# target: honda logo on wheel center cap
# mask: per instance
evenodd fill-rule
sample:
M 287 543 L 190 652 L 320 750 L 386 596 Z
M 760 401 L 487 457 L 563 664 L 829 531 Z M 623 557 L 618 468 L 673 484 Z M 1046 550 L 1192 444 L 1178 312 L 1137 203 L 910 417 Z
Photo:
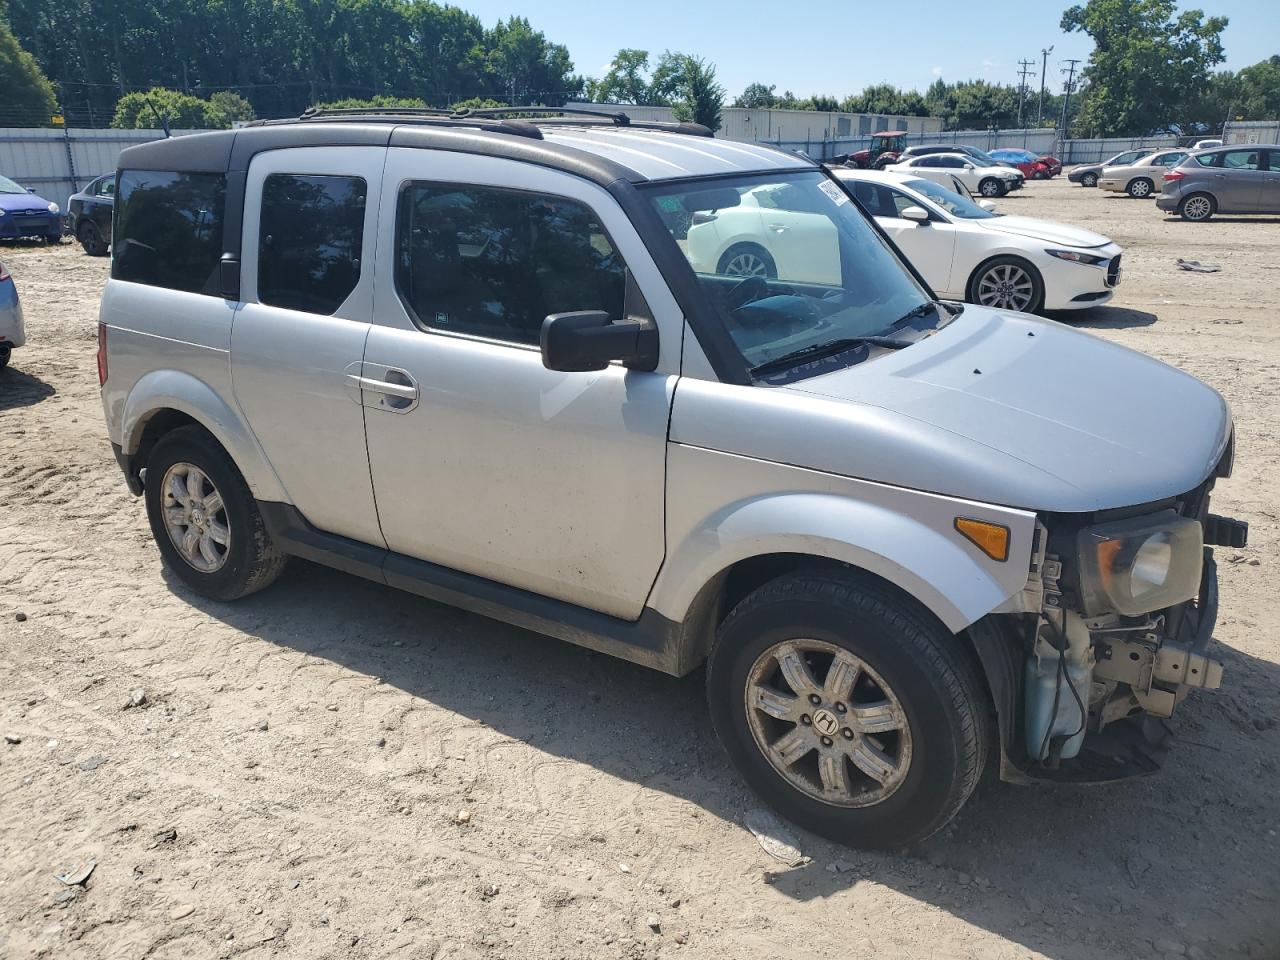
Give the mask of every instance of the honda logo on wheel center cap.
M 815 712 L 813 716 L 813 724 L 815 729 L 822 734 L 826 736 L 832 736 L 838 729 L 838 721 L 834 715 L 825 709 L 822 709 Z

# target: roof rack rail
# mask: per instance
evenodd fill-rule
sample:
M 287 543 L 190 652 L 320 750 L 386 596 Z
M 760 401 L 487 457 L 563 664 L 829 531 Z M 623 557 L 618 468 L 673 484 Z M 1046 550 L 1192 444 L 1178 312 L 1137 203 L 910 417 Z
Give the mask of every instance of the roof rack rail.
M 689 122 L 635 121 L 623 112 L 611 113 L 572 107 L 524 106 L 456 110 L 452 111 L 438 108 L 385 106 L 381 107 L 332 108 L 310 108 L 297 118 L 276 120 L 257 120 L 249 122 L 246 126 L 264 126 L 303 122 L 324 122 L 359 121 L 463 127 L 536 139 L 544 139 L 540 126 L 558 124 L 659 130 L 701 137 L 714 137 L 713 130 L 703 125 Z
M 523 106 L 472 109 L 455 113 L 454 117 L 497 117 L 534 114 L 533 122 L 543 125 L 559 123 L 581 125 L 605 125 L 643 129 L 663 130 L 696 136 L 713 137 L 715 132 L 704 125 L 690 122 L 648 121 L 637 121 L 624 112 L 608 112 L 572 107 Z M 558 114 L 561 116 L 546 116 L 551 114 Z

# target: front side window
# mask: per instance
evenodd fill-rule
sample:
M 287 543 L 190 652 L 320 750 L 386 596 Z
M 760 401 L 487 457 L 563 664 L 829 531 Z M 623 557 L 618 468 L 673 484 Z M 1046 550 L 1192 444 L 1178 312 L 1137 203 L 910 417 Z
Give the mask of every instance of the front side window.
M 997 214 L 984 209 L 970 199 L 967 193 L 963 195 L 927 180 L 919 179 L 907 181 L 906 186 L 925 197 L 952 216 L 962 219 L 975 220 L 995 218 Z M 897 194 L 898 198 L 905 195 Z
M 537 345 L 545 316 L 557 313 L 602 309 L 614 320 L 622 319 L 625 288 L 625 264 L 595 214 L 586 205 L 573 200 L 494 187 L 410 183 L 400 192 L 396 230 L 396 281 L 398 291 L 415 320 L 423 327 L 521 344 Z
M 673 185 L 657 184 L 643 188 L 689 263 L 719 320 L 724 324 L 749 368 L 757 368 L 813 347 L 815 351 L 850 338 L 887 334 L 933 312 L 929 296 L 841 187 L 815 171 L 783 175 L 715 178 Z M 848 365 L 851 355 L 803 365 L 787 376 L 807 375 L 830 363 Z M 886 215 L 897 213 L 890 195 Z M 688 222 L 682 238 L 675 224 Z M 879 210 L 880 195 L 874 195 L 874 208 Z
M 258 261 L 258 297 L 263 304 L 331 316 L 350 295 L 359 280 L 367 189 L 366 181 L 361 177 L 270 174 L 264 181 L 261 208 Z
M 951 169 L 959 169 L 965 167 L 965 161 L 959 157 L 945 156 L 939 159 L 938 166 Z
M 112 175 L 99 179 L 93 192 L 96 196 L 109 198 L 114 196 L 115 190 L 115 177 Z
M 116 279 L 207 295 L 219 295 L 219 262 L 222 254 L 225 195 L 225 176 L 218 174 L 125 170 L 120 173 L 119 190 L 113 218 L 112 277 Z

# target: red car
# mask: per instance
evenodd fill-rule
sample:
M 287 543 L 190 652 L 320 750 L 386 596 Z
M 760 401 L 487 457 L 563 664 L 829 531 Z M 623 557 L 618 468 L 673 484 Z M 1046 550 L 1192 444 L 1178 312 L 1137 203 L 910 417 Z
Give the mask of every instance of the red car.
M 865 169 L 880 169 L 889 164 L 896 163 L 899 159 L 901 151 L 905 148 L 906 131 L 888 131 L 872 134 L 872 146 L 868 149 L 863 150 L 841 157 L 834 158 L 834 162 Z
M 1015 164 L 1027 179 L 1049 179 L 1061 174 L 1062 164 L 1060 160 L 1050 155 L 1037 155 L 1027 150 L 1007 148 L 989 151 L 989 155 L 996 161 Z

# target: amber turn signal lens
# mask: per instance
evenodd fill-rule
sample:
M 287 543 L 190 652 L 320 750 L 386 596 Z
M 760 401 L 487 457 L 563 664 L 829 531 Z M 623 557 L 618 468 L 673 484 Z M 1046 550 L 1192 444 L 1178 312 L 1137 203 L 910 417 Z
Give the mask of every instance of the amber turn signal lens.
M 957 517 L 954 522 L 955 529 L 992 559 L 1002 562 L 1007 561 L 1009 553 L 1009 529 L 1003 526 L 971 518 Z

